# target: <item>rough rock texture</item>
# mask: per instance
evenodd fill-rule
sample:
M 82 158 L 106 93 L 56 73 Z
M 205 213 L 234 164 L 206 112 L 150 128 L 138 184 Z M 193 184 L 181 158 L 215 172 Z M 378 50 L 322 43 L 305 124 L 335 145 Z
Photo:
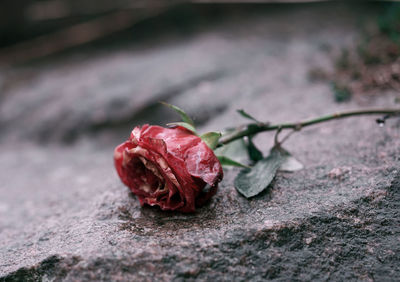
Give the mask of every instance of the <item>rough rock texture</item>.
M 385 127 L 378 127 L 371 116 L 332 122 L 307 129 L 292 136 L 285 145 L 306 167 L 295 173 L 279 173 L 269 190 L 249 201 L 239 195 L 232 185 L 236 171 L 228 171 L 217 194 L 209 204 L 191 215 L 167 212 L 148 207 L 140 208 L 139 203 L 120 182 L 113 168 L 112 155 L 114 146 L 125 139 L 136 124 L 148 121 L 163 124 L 177 117 L 153 103 L 161 99 L 183 106 L 201 123 L 203 131 L 246 122 L 234 112 L 238 108 L 244 108 L 258 118 L 274 122 L 291 121 L 340 110 L 376 106 L 394 106 L 394 93 L 385 93 L 363 106 L 355 103 L 335 104 L 328 84 L 309 82 L 308 72 L 313 64 L 331 65 L 327 49 L 337 50 L 352 43 L 357 37 L 360 16 L 372 18 L 378 10 L 373 6 L 334 4 L 322 4 L 314 6 L 287 6 L 253 10 L 238 9 L 211 26 L 180 37 L 167 37 L 156 44 L 150 42 L 123 44 L 110 50 L 82 51 L 2 72 L 3 94 L 0 106 L 1 131 L 0 164 L 0 281 L 75 280 L 161 280 L 260 281 L 265 279 L 288 280 L 400 280 L 400 274 L 400 124 L 394 119 L 388 121 Z M 266 151 L 272 144 L 273 133 L 258 136 L 255 142 Z M 12 84 L 4 82 L 17 77 Z

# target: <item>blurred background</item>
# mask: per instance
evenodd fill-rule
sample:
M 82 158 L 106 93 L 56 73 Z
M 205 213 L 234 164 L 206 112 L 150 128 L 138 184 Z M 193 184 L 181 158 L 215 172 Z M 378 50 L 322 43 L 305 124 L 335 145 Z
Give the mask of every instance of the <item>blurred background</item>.
M 65 143 L 73 142 L 82 134 L 94 133 L 112 128 L 115 132 L 120 127 L 126 130 L 134 124 L 143 122 L 162 123 L 171 117 L 156 104 L 158 100 L 173 100 L 192 86 L 203 86 L 212 80 L 219 83 L 208 83 L 209 91 L 237 71 L 256 70 L 250 66 L 255 62 L 272 63 L 264 59 L 268 51 L 271 58 L 279 56 L 279 43 L 286 48 L 291 47 L 301 52 L 303 39 L 311 44 L 310 53 L 314 47 L 325 52 L 321 59 L 311 58 L 307 67 L 307 81 L 327 84 L 336 102 L 349 102 L 352 96 L 362 105 L 378 90 L 400 90 L 400 84 L 398 79 L 399 5 L 391 2 L 279 1 L 209 1 L 205 0 L 185 1 L 132 1 L 24 0 L 16 1 L 6 0 L 1 2 L 0 17 L 0 124 L 3 137 L 13 140 L 29 138 L 40 143 L 55 140 Z M 184 97 L 180 103 L 202 124 L 227 107 L 225 98 L 212 97 L 215 101 L 207 104 L 207 94 L 199 107 L 193 107 Z M 303 33 L 326 32 L 319 38 Z M 333 30 L 349 28 L 352 32 Z M 222 96 L 232 86 L 220 91 Z M 189 97 L 196 101 L 197 92 Z M 255 89 L 242 91 L 241 97 L 246 93 Z M 251 75 L 256 80 L 263 76 Z
M 1 35 L 0 47 L 14 46 L 12 50 L 20 49 L 18 53 L 13 53 L 13 60 L 19 61 L 55 53 L 71 47 L 80 45 L 97 40 L 128 29 L 140 22 L 155 16 L 175 6 L 182 1 L 125 1 L 96 1 L 58 0 L 32 1 L 28 0 L 12 1 L 6 1 L 2 2 L 0 29 Z M 17 47 L 15 45 L 22 42 L 26 43 Z

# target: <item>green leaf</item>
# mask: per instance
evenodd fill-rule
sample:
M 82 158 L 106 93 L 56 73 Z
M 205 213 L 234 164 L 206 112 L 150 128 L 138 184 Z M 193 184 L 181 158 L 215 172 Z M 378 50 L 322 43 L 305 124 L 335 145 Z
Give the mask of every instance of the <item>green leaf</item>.
M 239 162 L 237 162 L 225 156 L 217 156 L 222 166 L 232 166 L 246 168 L 250 168 L 250 167 Z
M 245 143 L 243 139 L 239 139 L 234 141 L 220 147 L 215 150 L 215 154 L 220 156 L 224 156 L 235 161 L 240 163 L 243 162 L 247 162 L 248 158 L 247 148 Z
M 159 102 L 162 104 L 176 111 L 180 116 L 183 122 L 184 122 L 191 125 L 194 129 L 195 125 L 192 119 L 180 108 L 174 105 L 166 103 L 167 102 Z
M 238 109 L 237 112 L 242 116 L 245 118 L 255 121 L 257 123 L 261 123 L 258 120 L 246 112 L 242 109 Z
M 280 171 L 284 171 L 291 172 L 300 170 L 304 168 L 304 165 L 289 153 L 288 151 L 281 147 L 278 148 L 280 149 L 273 148 L 273 150 L 279 150 L 281 154 L 285 157 L 284 161 L 281 165 L 279 169 Z
M 251 169 L 246 169 L 241 171 L 236 177 L 234 181 L 235 188 L 244 196 L 248 198 L 254 197 L 266 189 L 271 182 L 275 176 L 277 171 L 285 159 L 285 156 L 276 150 L 274 152 L 272 149 L 270 155 L 256 163 Z
M 263 155 L 261 151 L 256 147 L 252 140 L 252 137 L 249 136 L 248 139 L 248 146 L 247 144 L 248 154 L 250 159 L 255 162 L 260 161 L 262 158 L 263 160 Z
M 283 171 L 291 172 L 300 170 L 304 168 L 304 166 L 302 163 L 292 156 L 288 156 L 285 161 L 278 170 Z
M 197 135 L 196 130 L 192 125 L 185 122 L 171 122 L 173 123 L 169 123 L 166 125 L 172 127 L 177 126 L 181 126 L 189 130 L 190 131 L 191 131 Z
M 217 132 L 209 132 L 200 136 L 200 137 L 208 146 L 209 147 L 213 150 L 217 147 L 219 139 L 222 136 L 221 133 Z

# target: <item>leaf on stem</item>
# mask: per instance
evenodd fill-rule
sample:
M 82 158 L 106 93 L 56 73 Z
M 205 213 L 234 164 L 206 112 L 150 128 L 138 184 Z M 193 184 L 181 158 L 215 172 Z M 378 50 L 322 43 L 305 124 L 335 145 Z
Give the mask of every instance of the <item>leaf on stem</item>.
M 221 133 L 217 132 L 209 132 L 200 136 L 200 137 L 208 146 L 209 147 L 213 150 L 217 147 L 220 136 L 221 138 Z
M 296 171 L 300 170 L 304 168 L 304 165 L 294 157 L 286 150 L 284 148 L 280 147 L 279 149 L 281 154 L 285 156 L 284 162 L 281 165 L 279 169 L 281 171 L 293 172 Z
M 246 168 L 250 169 L 250 167 L 239 162 L 237 162 L 225 156 L 217 156 L 222 166 L 232 166 Z
M 183 127 L 187 129 L 195 134 L 197 134 L 196 131 L 195 127 L 188 123 L 184 122 L 171 122 L 173 123 L 169 123 L 166 125 L 172 127 L 179 126 Z
M 255 118 L 246 112 L 242 109 L 238 109 L 237 112 L 243 117 L 251 120 L 257 122 L 255 123 L 260 123 L 260 121 L 259 121 Z
M 275 176 L 277 171 L 284 161 L 286 157 L 278 151 L 271 150 L 270 155 L 256 163 L 251 169 L 245 169 L 240 172 L 236 177 L 234 181 L 235 188 L 244 196 L 248 198 L 254 197 L 266 189 L 271 182 Z
M 220 147 L 215 150 L 215 154 L 219 156 L 224 156 L 235 161 L 239 163 L 248 161 L 248 156 L 247 149 L 246 145 L 243 139 L 239 139 L 234 141 Z
M 194 129 L 195 125 L 192 119 L 187 115 L 185 111 L 178 107 L 174 105 L 164 102 L 159 102 L 162 104 L 172 109 L 177 112 L 180 116 L 183 122 L 184 122 L 191 125 Z
M 257 162 L 263 159 L 263 155 L 261 151 L 256 147 L 252 140 L 252 137 L 249 136 L 248 139 L 247 150 L 248 148 L 248 154 L 251 161 Z

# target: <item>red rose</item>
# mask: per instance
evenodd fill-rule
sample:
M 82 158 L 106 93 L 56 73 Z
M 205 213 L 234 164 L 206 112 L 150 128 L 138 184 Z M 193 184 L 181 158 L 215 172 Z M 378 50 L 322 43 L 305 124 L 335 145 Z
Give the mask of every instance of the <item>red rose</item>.
M 210 148 L 197 136 L 183 127 L 167 128 L 145 125 L 141 128 L 137 127 L 133 129 L 130 139 L 115 148 L 114 159 L 117 171 L 122 181 L 139 199 L 141 205 L 148 204 L 152 206 L 156 205 L 165 210 L 177 210 L 183 212 L 194 212 L 196 206 L 200 206 L 216 193 L 217 187 L 223 176 L 221 164 Z

